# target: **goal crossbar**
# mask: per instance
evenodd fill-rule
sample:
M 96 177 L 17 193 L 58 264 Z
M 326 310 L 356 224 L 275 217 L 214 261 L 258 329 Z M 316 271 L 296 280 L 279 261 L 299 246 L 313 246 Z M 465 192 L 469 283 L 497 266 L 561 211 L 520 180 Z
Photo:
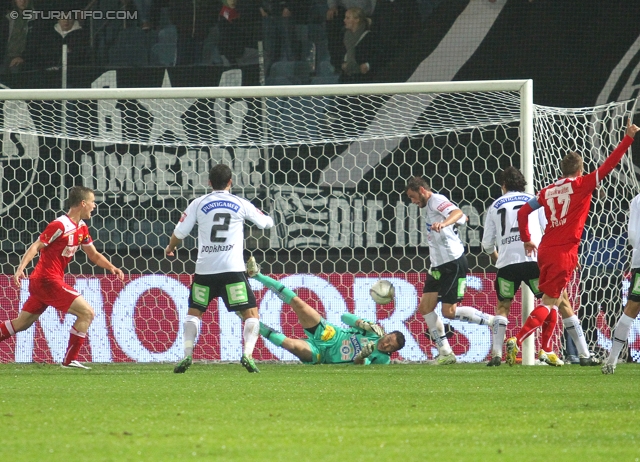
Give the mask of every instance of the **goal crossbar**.
M 9 100 L 39 100 L 46 101 L 83 100 L 154 99 L 202 98 L 293 97 L 316 96 L 342 96 L 429 93 L 445 93 L 511 91 L 526 94 L 532 89 L 532 80 L 489 80 L 483 81 L 434 82 L 417 82 L 351 85 L 315 85 L 267 86 L 206 87 L 123 88 L 57 89 L 5 89 L 0 94 L 0 99 Z

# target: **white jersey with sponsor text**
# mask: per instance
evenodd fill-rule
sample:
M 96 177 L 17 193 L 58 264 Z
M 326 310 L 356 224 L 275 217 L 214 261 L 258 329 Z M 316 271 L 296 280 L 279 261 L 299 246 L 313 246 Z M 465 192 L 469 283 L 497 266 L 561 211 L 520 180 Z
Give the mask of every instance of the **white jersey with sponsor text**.
M 436 267 L 459 258 L 464 254 L 464 245 L 459 237 L 456 224 L 444 228 L 439 232 L 432 231 L 431 224 L 444 221 L 452 211 L 458 209 L 458 207 L 441 194 L 433 193 L 427 202 L 425 208 L 425 221 L 430 253 L 431 268 Z
M 629 243 L 633 248 L 632 252 L 631 267 L 633 269 L 640 268 L 640 195 L 636 195 L 632 201 L 630 207 L 630 213 L 628 227 L 628 235 Z
M 244 224 L 245 220 L 252 222 L 261 229 L 270 228 L 274 225 L 273 219 L 263 213 L 247 200 L 234 195 L 225 190 L 213 192 L 195 199 L 187 207 L 174 231 L 175 236 L 180 239 L 187 237 L 195 225 L 198 224 L 198 254 L 195 270 L 196 274 L 215 274 L 227 272 L 245 272 L 245 265 L 243 253 L 244 243 Z
M 512 264 L 537 261 L 536 257 L 527 257 L 520 236 L 517 218 L 518 210 L 536 196 L 524 192 L 510 191 L 494 201 L 486 213 L 484 231 L 482 242 L 483 249 L 488 253 L 492 253 L 497 247 L 498 253 L 498 259 L 495 265 L 498 269 Z M 546 219 L 543 208 L 540 208 L 529 215 L 528 222 L 532 241 L 538 246 L 542 236 L 542 231 L 546 225 Z

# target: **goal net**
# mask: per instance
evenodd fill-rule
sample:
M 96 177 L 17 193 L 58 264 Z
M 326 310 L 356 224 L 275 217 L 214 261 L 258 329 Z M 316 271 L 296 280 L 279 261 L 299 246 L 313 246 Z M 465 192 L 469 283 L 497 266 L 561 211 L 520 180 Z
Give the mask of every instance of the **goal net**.
M 420 210 L 402 194 L 409 176 L 425 176 L 435 190 L 449 196 L 469 217 L 469 223 L 458 230 L 467 247 L 470 267 L 464 304 L 493 314 L 497 302 L 493 288 L 495 269 L 480 248 L 484 211 L 501 192 L 496 175 L 507 165 L 523 168 L 533 192 L 557 177 L 559 159 L 570 148 L 583 153 L 589 170 L 602 161 L 621 137 L 630 102 L 589 109 L 571 110 L 531 106 L 531 82 L 503 81 L 350 86 L 251 87 L 3 91 L 0 129 L 3 133 L 0 207 L 3 277 L 0 319 L 15 318 L 28 294 L 28 282 L 15 289 L 10 279 L 23 253 L 49 222 L 65 211 L 66 190 L 79 183 L 95 190 L 98 207 L 89 224 L 97 248 L 127 273 L 122 283 L 77 254 L 65 279 L 92 304 L 97 313 L 81 356 L 87 361 L 177 361 L 182 355 L 182 325 L 197 252 L 194 236 L 186 238 L 175 259 L 165 259 L 163 249 L 189 201 L 208 191 L 208 170 L 221 161 L 233 167 L 233 193 L 246 198 L 275 218 L 276 227 L 265 232 L 247 226 L 246 256 L 254 255 L 265 273 L 281 280 L 334 324 L 346 310 L 379 323 L 387 330 L 404 331 L 408 343 L 393 359 L 425 362 L 438 352 L 425 336 L 426 324 L 416 311 L 430 259 Z M 580 315 L 590 309 L 585 326 L 593 347 L 609 348 L 609 325 L 621 309 L 626 266 L 625 215 L 637 187 L 629 156 L 602 187 L 587 229 L 586 245 L 572 295 Z M 49 309 L 33 327 L 0 345 L 1 362 L 61 361 L 73 316 L 62 317 Z M 237 361 L 241 354 L 241 321 L 215 300 L 205 315 L 194 355 L 196 360 Z M 460 361 L 479 362 L 488 358 L 491 336 L 488 327 L 450 321 L 455 331 L 450 341 Z M 292 337 L 305 336 L 291 309 L 253 279 L 262 321 Z M 388 306 L 376 306 L 367 293 L 370 286 L 381 276 L 396 286 L 396 300 Z M 291 354 L 260 339 L 254 356 L 259 360 L 294 360 Z M 522 324 L 520 294 L 512 307 L 508 336 Z

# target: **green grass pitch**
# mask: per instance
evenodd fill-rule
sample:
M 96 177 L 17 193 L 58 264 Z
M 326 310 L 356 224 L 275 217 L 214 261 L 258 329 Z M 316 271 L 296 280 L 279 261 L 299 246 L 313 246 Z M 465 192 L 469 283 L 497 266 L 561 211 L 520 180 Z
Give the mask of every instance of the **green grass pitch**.
M 184 374 L 173 374 L 171 364 L 97 364 L 92 371 L 63 369 L 55 365 L 0 364 L 0 461 L 111 461 L 240 460 L 325 461 L 333 460 L 456 461 L 635 461 L 640 459 L 640 366 L 620 364 L 614 376 L 603 376 L 598 367 L 509 367 L 487 368 L 483 363 L 437 367 L 425 365 L 356 366 L 316 366 L 261 364 L 261 374 L 249 374 L 238 364 L 195 364 Z

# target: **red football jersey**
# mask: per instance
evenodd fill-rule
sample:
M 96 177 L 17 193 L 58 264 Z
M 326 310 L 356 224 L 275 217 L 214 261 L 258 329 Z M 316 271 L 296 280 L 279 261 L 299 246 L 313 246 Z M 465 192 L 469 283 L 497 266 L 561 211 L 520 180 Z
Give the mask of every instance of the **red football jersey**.
M 573 247 L 577 250 L 589 210 L 593 191 L 602 179 L 613 170 L 633 142 L 633 138 L 626 136 L 598 169 L 586 175 L 576 178 L 562 178 L 541 190 L 537 196 L 537 201 L 544 209 L 548 223 L 541 241 L 540 246 L 552 247 L 556 246 Z M 530 241 L 527 216 L 533 209 L 527 204 L 519 210 L 518 219 L 522 242 Z
M 93 243 L 87 226 L 82 219 L 77 225 L 66 214 L 49 223 L 39 238 L 46 246 L 41 250 L 39 260 L 30 278 L 53 279 L 63 279 L 65 269 L 78 249 L 80 245 L 92 245 Z

